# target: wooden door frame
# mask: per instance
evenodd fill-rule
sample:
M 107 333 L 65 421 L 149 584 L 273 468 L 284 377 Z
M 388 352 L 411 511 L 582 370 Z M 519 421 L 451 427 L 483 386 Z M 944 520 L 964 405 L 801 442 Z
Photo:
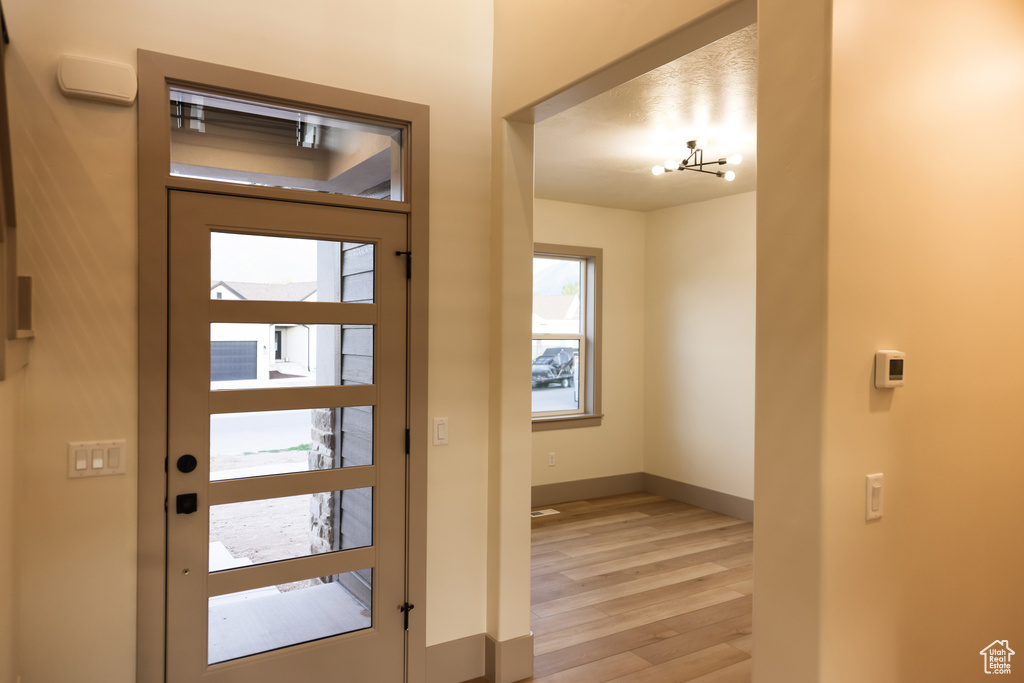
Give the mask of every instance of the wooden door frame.
M 414 258 L 408 293 L 408 357 L 407 418 L 411 436 L 408 460 L 407 597 L 417 608 L 410 613 L 406 644 L 406 682 L 423 683 L 425 678 L 426 570 L 426 507 L 428 288 L 429 112 L 428 106 L 324 86 L 147 51 L 138 50 L 139 95 L 138 196 L 139 208 L 139 377 L 137 613 L 137 680 L 162 681 L 165 674 L 166 483 L 168 384 L 168 192 L 175 189 L 258 198 L 284 200 L 408 214 L 408 244 Z M 404 128 L 403 202 L 240 185 L 171 176 L 168 106 L 170 85 L 178 85 L 395 125 Z

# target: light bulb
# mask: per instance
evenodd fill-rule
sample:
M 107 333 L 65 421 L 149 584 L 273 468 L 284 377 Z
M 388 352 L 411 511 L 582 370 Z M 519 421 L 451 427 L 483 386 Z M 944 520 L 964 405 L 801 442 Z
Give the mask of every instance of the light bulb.
M 664 164 L 664 170 L 677 170 L 679 167 L 679 162 L 672 159 L 667 159 Z
M 726 173 L 725 171 L 724 177 L 726 181 L 732 181 L 734 180 L 736 176 L 735 172 L 731 171 L 727 171 Z
M 708 143 L 706 139 L 701 138 L 696 141 L 696 149 L 703 150 L 707 147 Z
M 657 176 L 663 174 L 665 170 L 664 167 L 660 166 L 661 165 L 657 165 L 653 167 L 652 166 L 651 172 L 652 170 L 653 175 Z
M 725 159 L 728 164 L 737 165 L 742 162 L 742 155 L 737 153 L 730 156 Z

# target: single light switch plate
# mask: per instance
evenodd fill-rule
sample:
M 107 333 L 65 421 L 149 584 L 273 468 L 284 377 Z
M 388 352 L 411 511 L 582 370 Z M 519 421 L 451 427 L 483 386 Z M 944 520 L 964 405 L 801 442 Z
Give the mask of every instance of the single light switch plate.
M 448 417 L 433 418 L 433 445 L 448 445 Z
M 866 476 L 866 496 L 865 500 L 866 506 L 866 520 L 870 520 L 881 519 L 883 512 L 883 474 L 879 473 Z
M 126 456 L 126 440 L 113 440 L 115 441 L 68 442 L 68 478 L 84 478 L 125 474 Z

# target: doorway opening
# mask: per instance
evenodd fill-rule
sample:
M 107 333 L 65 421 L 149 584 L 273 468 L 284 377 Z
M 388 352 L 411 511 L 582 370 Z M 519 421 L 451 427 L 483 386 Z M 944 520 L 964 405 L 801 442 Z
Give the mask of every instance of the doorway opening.
M 614 410 L 629 427 L 616 439 L 606 418 L 599 437 L 537 431 L 533 435 L 534 505 L 558 507 L 556 503 L 643 490 L 745 520 L 753 517 L 755 301 L 756 282 L 755 195 L 757 42 L 756 9 L 752 3 L 740 3 L 731 19 L 710 27 L 690 26 L 658 45 L 662 62 L 667 43 L 678 45 L 677 60 L 666 64 L 644 62 L 644 54 L 631 56 L 605 74 L 599 74 L 510 119 L 533 124 L 537 189 L 532 218 L 534 241 L 605 249 L 605 280 L 619 283 L 621 301 L 614 305 L 606 288 L 604 362 L 605 416 Z M 709 138 L 704 159 L 743 155 L 734 180 L 689 173 L 663 174 L 667 159 L 687 157 L 674 148 L 703 137 Z M 599 164 L 572 133 L 588 126 L 601 135 L 593 150 L 604 155 Z M 628 431 L 644 430 L 651 452 L 632 457 Z M 646 138 L 617 124 L 626 120 L 652 126 Z M 619 176 L 609 169 L 622 156 L 627 166 Z M 682 239 L 674 228 L 685 222 L 692 234 Z M 662 177 L 651 173 L 654 165 L 661 165 Z M 652 188 L 645 198 L 641 185 Z M 697 65 L 686 65 L 688 54 Z

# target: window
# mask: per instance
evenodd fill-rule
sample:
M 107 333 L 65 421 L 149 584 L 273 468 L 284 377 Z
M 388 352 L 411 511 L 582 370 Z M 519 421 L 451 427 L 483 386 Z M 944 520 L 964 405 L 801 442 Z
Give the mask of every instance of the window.
M 596 249 L 536 243 L 533 264 L 532 370 L 532 411 L 534 430 L 595 426 L 600 424 L 600 294 L 601 249 Z
M 278 106 L 251 100 L 171 86 L 170 91 L 170 175 L 177 177 L 389 200 L 402 201 L 402 126 Z

